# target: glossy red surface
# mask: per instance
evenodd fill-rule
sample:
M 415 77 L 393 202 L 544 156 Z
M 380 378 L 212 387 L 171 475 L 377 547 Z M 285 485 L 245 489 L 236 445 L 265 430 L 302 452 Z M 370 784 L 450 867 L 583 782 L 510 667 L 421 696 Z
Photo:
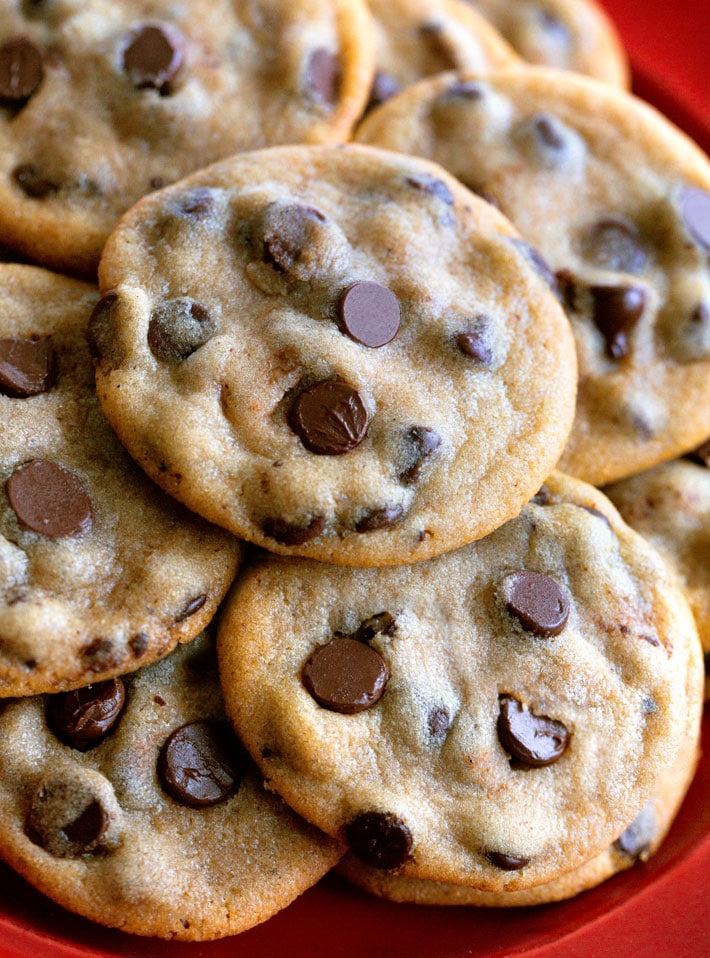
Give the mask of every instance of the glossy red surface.
M 201 944 L 178 944 L 138 938 L 107 930 L 65 912 L 40 895 L 4 866 L 0 866 L 0 958 L 105 958 L 110 955 L 143 958 L 275 958 L 306 955 L 310 958 L 489 958 L 520 954 L 532 958 L 642 958 L 696 958 L 710 953 L 710 922 L 707 905 L 710 864 L 710 755 L 705 755 L 681 812 L 661 850 L 652 860 L 569 902 L 528 910 L 489 910 L 398 906 L 371 898 L 330 876 L 276 917 L 239 937 Z M 637 94 L 648 98 L 710 151 L 710 69 L 707 45 L 709 0 L 642 0 L 605 0 L 603 4 L 616 22 L 631 58 Z M 706 708 L 703 733 L 705 743 L 710 742 L 710 709 Z

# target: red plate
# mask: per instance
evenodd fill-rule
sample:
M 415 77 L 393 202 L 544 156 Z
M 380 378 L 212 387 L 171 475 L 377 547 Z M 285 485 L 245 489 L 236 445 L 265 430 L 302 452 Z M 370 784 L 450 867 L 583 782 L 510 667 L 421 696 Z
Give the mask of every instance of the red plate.
M 524 955 L 528 958 L 593 958 L 622 955 L 626 958 L 693 958 L 710 953 L 710 926 L 707 903 L 707 883 L 710 872 L 710 756 L 705 756 L 685 803 L 663 847 L 653 859 L 568 902 L 534 909 L 496 910 L 421 907 L 390 904 L 370 897 L 330 876 L 272 920 L 238 937 L 204 944 L 168 943 L 109 931 L 61 910 L 0 864 L 0 958 L 102 958 L 107 955 L 140 958 L 274 958 L 307 955 L 311 958 L 467 958 Z M 710 73 L 707 42 L 707 0 L 606 0 L 604 4 L 617 24 L 633 63 L 636 92 L 651 101 L 710 151 Z M 710 714 L 705 714 L 704 741 L 710 741 Z

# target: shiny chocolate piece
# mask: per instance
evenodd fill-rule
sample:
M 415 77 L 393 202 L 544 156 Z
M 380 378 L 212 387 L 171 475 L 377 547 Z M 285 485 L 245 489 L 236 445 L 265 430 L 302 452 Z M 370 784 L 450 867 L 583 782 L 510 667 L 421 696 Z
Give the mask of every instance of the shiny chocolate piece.
M 203 594 L 200 594 L 189 601 L 186 605 L 176 616 L 174 621 L 177 623 L 184 621 L 203 608 L 207 600 L 207 595 Z
M 98 796 L 93 794 L 90 788 L 60 781 L 54 781 L 40 786 L 32 800 L 26 826 L 26 833 L 32 842 L 42 847 L 56 858 L 76 858 L 95 851 L 101 845 L 111 822 L 111 817 Z
M 372 811 L 360 814 L 348 823 L 345 828 L 345 841 L 350 847 L 353 853 L 367 866 L 382 870 L 391 870 L 401 867 L 411 856 L 413 841 L 412 834 L 404 821 L 392 813 Z
M 696 187 L 687 187 L 682 192 L 680 198 L 680 208 L 683 219 L 690 234 L 699 245 L 710 252 L 710 192 Z
M 386 505 L 380 508 L 368 511 L 358 519 L 355 525 L 355 530 L 360 533 L 380 530 L 396 524 L 404 517 L 405 512 L 404 507 L 400 504 Z
M 511 764 L 536 768 L 553 764 L 562 756 L 569 742 L 570 734 L 563 723 L 544 716 L 539 716 L 524 708 L 521 702 L 509 695 L 500 695 L 499 700 L 499 716 L 497 722 L 497 734 L 502 747 L 511 757 Z
M 399 481 L 406 485 L 410 485 L 418 481 L 423 465 L 441 445 L 441 437 L 435 429 L 423 426 L 414 426 L 407 432 L 405 447 L 405 464 L 398 474 Z
M 0 102 L 12 105 L 22 104 L 32 96 L 40 86 L 44 77 L 44 51 L 32 40 L 24 35 L 6 40 L 0 44 Z
M 334 107 L 338 101 L 341 78 L 341 68 L 338 56 L 323 48 L 317 48 L 310 55 L 306 69 L 306 84 L 311 97 L 314 101 L 327 107 Z
M 185 298 L 166 300 L 153 309 L 150 317 L 147 337 L 148 345 L 156 358 L 168 362 L 181 362 L 209 341 L 216 332 L 217 326 L 208 308 L 198 302 Z
M 227 799 L 239 786 L 241 775 L 233 756 L 236 751 L 236 743 L 232 742 L 229 731 L 225 727 L 206 721 L 195 721 L 175 729 L 165 741 L 158 758 L 158 774 L 164 789 L 179 803 L 196 809 L 215 805 Z
M 629 353 L 630 349 L 628 338 L 643 314 L 647 297 L 644 288 L 632 286 L 595 286 L 590 288 L 594 307 L 593 318 L 595 324 L 605 338 L 607 355 L 613 359 L 621 359 Z
M 570 608 L 569 596 L 553 578 L 542 573 L 526 570 L 521 570 L 509 574 L 504 580 L 502 589 L 507 609 L 519 622 L 525 631 L 541 637 L 549 637 L 559 635 L 563 630 L 568 620 Z
M 325 529 L 327 521 L 325 515 L 316 515 L 305 525 L 300 525 L 287 522 L 279 517 L 270 517 L 263 520 L 262 527 L 265 535 L 285 545 L 301 545 L 314 539 L 321 535 Z
M 304 686 L 317 703 L 328 710 L 350 715 L 366 710 L 376 704 L 384 693 L 390 675 L 388 666 L 380 654 L 367 644 L 350 637 L 337 637 L 316 650 L 304 664 L 301 676 Z
M 342 455 L 355 449 L 365 438 L 369 424 L 369 418 L 361 396 L 354 387 L 341 380 L 327 380 L 313 384 L 298 395 L 289 412 L 288 421 L 293 431 L 310 451 L 319 455 Z
M 135 88 L 153 88 L 164 94 L 169 93 L 184 64 L 186 48 L 186 41 L 175 25 L 168 23 L 148 23 L 137 27 L 133 32 L 130 40 L 123 53 L 122 68 Z
M 56 377 L 56 363 L 51 337 L 14 338 L 0 339 L 0 394 L 15 398 L 26 398 L 47 392 L 54 385 Z
M 641 273 L 645 268 L 647 259 L 640 233 L 635 224 L 627 218 L 619 215 L 609 215 L 598 220 L 591 228 L 583 240 L 582 246 L 585 257 L 595 266 L 601 269 L 636 274 Z
M 420 174 L 406 177 L 406 183 L 420 192 L 435 197 L 447 206 L 453 207 L 455 202 L 452 194 L 449 188 L 445 182 L 437 177 L 427 174 Z
M 376 635 L 380 634 L 389 636 L 393 634 L 397 625 L 395 616 L 391 613 L 387 611 L 383 611 L 372 616 L 362 622 L 358 628 L 350 637 L 354 640 L 367 643 L 371 641 Z
M 490 851 L 485 856 L 491 864 L 500 869 L 506 871 L 517 871 L 529 864 L 530 859 L 526 857 L 512 855 L 500 852 Z
M 316 208 L 303 204 L 290 203 L 286 204 L 274 203 L 265 210 L 263 225 L 263 260 L 273 266 L 278 272 L 293 273 L 300 279 L 308 278 L 298 268 L 310 261 L 310 249 L 323 241 L 324 227 L 328 219 L 326 215 Z
M 652 801 L 648 801 L 641 810 L 637 816 L 613 844 L 616 850 L 635 860 L 642 859 L 648 856 L 654 841 L 657 837 L 658 827 L 655 809 Z
M 44 199 L 56 193 L 60 187 L 41 173 L 33 163 L 19 164 L 12 172 L 12 178 L 29 198 L 36 199 Z
M 91 502 L 80 480 L 71 472 L 65 468 L 47 460 L 33 460 L 16 468 L 6 483 L 7 496 L 21 529 L 38 533 L 51 539 L 78 535 L 89 532 L 93 524 L 93 514 Z
M 456 345 L 461 353 L 479 365 L 487 367 L 493 363 L 493 351 L 491 343 L 491 320 L 485 316 L 480 316 L 475 318 L 468 328 L 458 333 L 455 338 Z
M 57 737 L 65 744 L 80 751 L 85 751 L 100 743 L 116 725 L 125 704 L 125 687 L 121 678 L 115 678 L 79 689 L 50 696 L 47 701 L 47 715 L 49 723 Z
M 355 341 L 370 348 L 379 348 L 392 341 L 398 333 L 401 319 L 400 303 L 396 295 L 389 289 L 377 283 L 368 281 L 359 281 L 346 288 L 341 295 L 338 305 L 338 313 L 343 331 Z

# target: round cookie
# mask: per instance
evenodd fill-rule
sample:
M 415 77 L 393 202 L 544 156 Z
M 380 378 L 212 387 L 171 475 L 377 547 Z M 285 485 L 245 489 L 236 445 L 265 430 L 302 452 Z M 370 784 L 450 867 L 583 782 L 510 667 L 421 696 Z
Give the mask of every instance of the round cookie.
M 559 468 L 597 485 L 623 478 L 690 450 L 710 433 L 710 164 L 707 157 L 678 130 L 643 102 L 589 79 L 538 68 L 491 74 L 481 81 L 450 74 L 424 80 L 373 112 L 357 133 L 364 143 L 430 157 L 497 204 L 556 273 L 560 297 L 571 321 L 577 347 L 580 379 L 575 423 Z
M 0 18 L 0 241 L 40 263 L 62 271 L 94 274 L 104 242 L 120 215 L 146 193 L 238 151 L 291 142 L 336 143 L 347 139 L 366 102 L 373 74 L 372 23 L 363 0 L 193 0 L 189 4 L 162 0 L 56 0 L 50 3 L 5 3 Z
M 605 492 L 618 508 L 625 521 L 653 545 L 676 574 L 692 608 L 705 654 L 706 675 L 710 669 L 710 440 L 687 459 L 666 463 L 607 487 Z M 710 678 L 706 678 L 706 697 L 710 697 Z
M 158 663 L 120 679 L 97 684 L 79 692 L 29 698 L 7 704 L 0 718 L 0 855 L 38 889 L 62 905 L 104 925 L 141 935 L 204 941 L 238 933 L 272 916 L 313 884 L 339 860 L 343 848 L 301 820 L 264 786 L 261 776 L 230 731 L 223 712 L 212 639 L 205 634 Z
M 0 696 L 15 696 L 72 688 L 129 671 L 165 655 L 177 643 L 192 640 L 211 619 L 236 572 L 242 545 L 232 536 L 187 512 L 150 482 L 126 454 L 105 419 L 95 394 L 92 363 L 86 340 L 87 322 L 98 297 L 97 288 L 31 266 L 0 265 L 0 305 L 4 326 L 0 342 L 0 680 Z
M 272 786 L 302 815 L 347 845 L 367 865 L 409 877 L 451 882 L 495 893 L 537 886 L 585 863 L 615 840 L 639 811 L 669 767 L 697 736 L 702 702 L 702 656 L 690 609 L 655 552 L 622 522 L 607 498 L 591 487 L 556 473 L 516 518 L 481 541 L 419 565 L 381 570 L 351 570 L 265 556 L 239 578 L 219 621 L 218 650 L 227 713 Z
M 630 71 L 626 56 L 614 25 L 601 6 L 593 0 L 468 0 L 472 7 L 495 26 L 521 57 L 532 63 L 586 74 L 618 87 L 628 87 L 630 83 Z
M 463 0 L 368 0 L 368 5 L 373 16 L 375 33 L 375 75 L 370 95 L 370 108 L 378 105 L 421 78 L 443 71 L 453 69 L 481 73 L 515 64 L 518 60 L 517 55 L 485 18 L 479 15 Z
M 277 148 L 234 157 L 144 200 L 123 219 L 107 244 L 99 272 L 103 300 L 90 325 L 97 352 L 97 388 L 105 413 L 132 455 L 156 482 L 196 512 L 269 550 L 351 565 L 384 565 L 419 560 L 478 538 L 517 513 L 553 467 L 566 440 L 573 413 L 576 374 L 574 347 L 567 321 L 530 251 L 503 217 L 432 163 L 358 146 Z

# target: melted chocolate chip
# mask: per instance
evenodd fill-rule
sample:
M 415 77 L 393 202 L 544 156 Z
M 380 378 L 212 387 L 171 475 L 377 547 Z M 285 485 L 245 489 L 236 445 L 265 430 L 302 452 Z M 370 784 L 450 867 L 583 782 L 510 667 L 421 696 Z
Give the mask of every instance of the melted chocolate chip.
M 542 637 L 556 636 L 562 632 L 568 620 L 570 608 L 569 596 L 554 579 L 544 574 L 527 570 L 521 570 L 507 575 L 503 584 L 503 592 L 508 611 L 517 618 L 524 630 Z
M 686 458 L 687 458 L 710 469 L 710 438 L 694 450 L 686 454 Z
M 268 518 L 263 521 L 262 527 L 265 535 L 285 545 L 301 545 L 320 536 L 325 529 L 327 521 L 325 515 L 317 515 L 310 520 L 307 525 L 290 524 L 280 517 Z
M 455 203 L 454 198 L 449 188 L 445 182 L 437 177 L 429 174 L 420 174 L 413 176 L 407 176 L 406 183 L 420 192 L 433 196 L 447 206 L 452 207 Z
M 405 446 L 405 464 L 398 475 L 399 481 L 406 485 L 410 485 L 418 481 L 423 466 L 428 459 L 441 446 L 441 438 L 437 431 L 430 427 L 416 426 L 410 429 L 406 435 Z
M 395 96 L 400 92 L 401 86 L 395 78 L 381 71 L 376 71 L 371 88 L 367 109 L 368 112 Z
M 399 522 L 404 516 L 405 512 L 404 507 L 400 504 L 386 505 L 380 508 L 368 511 L 358 519 L 355 525 L 355 530 L 360 533 L 365 532 L 375 531 L 392 526 Z
M 334 107 L 338 101 L 341 78 L 341 69 L 339 59 L 335 54 L 323 48 L 316 48 L 309 57 L 306 69 L 306 82 L 309 93 L 313 100 L 328 107 Z
M 430 711 L 427 720 L 427 727 L 432 738 L 438 743 L 443 742 L 451 725 L 451 718 L 448 710 L 444 707 L 439 707 Z
M 544 716 L 535 715 L 532 711 L 523 708 L 522 703 L 510 695 L 500 695 L 499 700 L 499 716 L 497 722 L 497 734 L 502 747 L 509 753 L 513 761 L 523 767 L 543 767 L 554 763 L 562 756 L 569 742 L 570 734 L 563 723 Z
M 140 658 L 144 655 L 148 648 L 149 642 L 149 638 L 146 633 L 140 632 L 130 638 L 128 643 L 130 651 L 135 658 Z
M 350 847 L 352 851 L 362 862 L 370 867 L 383 870 L 391 870 L 401 867 L 411 856 L 413 841 L 412 834 L 403 820 L 390 812 L 378 812 L 374 811 L 360 814 L 345 826 L 345 841 Z
M 327 221 L 327 216 L 316 208 L 302 204 L 282 204 L 274 203 L 268 207 L 264 214 L 263 231 L 263 259 L 281 273 L 296 272 L 299 278 L 306 279 L 296 270 L 301 261 L 307 259 L 310 249 L 323 239 L 323 226 Z
M 186 43 L 181 33 L 172 23 L 152 23 L 139 26 L 133 33 L 131 39 L 123 53 L 123 70 L 136 88 L 152 88 L 164 93 L 169 93 L 184 64 Z
M 114 645 L 111 639 L 103 637 L 99 637 L 84 645 L 80 650 L 83 667 L 93 672 L 102 672 L 111 667 L 117 665 L 118 659 L 115 654 Z
M 441 93 L 437 102 L 446 102 L 450 100 L 460 100 L 474 102 L 483 99 L 485 92 L 483 85 L 479 81 L 455 79 L 450 86 Z
M 55 857 L 76 857 L 93 852 L 99 847 L 109 828 L 111 817 L 100 798 L 93 794 L 90 787 L 59 781 L 53 781 L 40 787 L 33 797 L 26 825 L 26 833 L 32 842 L 42 847 Z
M 606 340 L 606 350 L 609 358 L 620 359 L 627 355 L 630 349 L 628 338 L 642 316 L 646 302 L 646 292 L 642 287 L 626 286 L 611 287 L 595 286 L 590 289 L 593 298 L 594 310 L 593 317 L 595 324 Z
M 190 600 L 187 604 L 177 615 L 174 621 L 177 623 L 184 621 L 203 608 L 207 600 L 207 597 L 204 593 Z
M 298 395 L 288 414 L 289 425 L 310 452 L 320 455 L 339 455 L 347 453 L 356 448 L 366 436 L 369 424 L 369 418 L 362 399 L 356 389 L 347 383 L 339 380 L 328 380 L 313 384 Z
M 519 856 L 514 856 L 509 854 L 492 851 L 486 853 L 486 858 L 496 867 L 505 871 L 514 871 L 522 869 L 529 864 L 530 858 Z
M 16 468 L 6 483 L 6 491 L 10 505 L 16 515 L 20 528 L 41 534 L 51 539 L 82 534 L 90 530 L 94 521 L 91 502 L 80 480 L 67 469 L 47 460 L 33 460 Z
M 367 643 L 371 641 L 377 634 L 388 635 L 392 635 L 396 628 L 396 619 L 389 611 L 384 611 L 373 616 L 362 622 L 358 628 L 350 637 L 354 640 Z
M 55 356 L 50 336 L 40 337 L 0 339 L 0 394 L 15 398 L 26 398 L 46 392 L 54 386 L 56 375 Z
M 657 820 L 653 802 L 649 801 L 637 816 L 613 844 L 616 850 L 635 860 L 645 858 L 649 853 L 658 830 Z
M 178 362 L 184 360 L 209 341 L 216 332 L 217 326 L 209 310 L 201 304 L 186 298 L 165 301 L 154 307 L 150 318 L 147 337 L 148 344 L 156 358 L 168 362 Z
M 27 101 L 37 90 L 41 84 L 44 76 L 44 54 L 41 48 L 28 37 L 20 36 L 4 41 L 0 46 L 0 99 L 3 103 L 16 105 Z
M 710 250 L 710 192 L 696 187 L 687 187 L 680 195 L 680 210 L 687 229 L 696 242 L 707 250 Z
M 377 703 L 384 693 L 390 675 L 388 667 L 381 655 L 373 648 L 351 637 L 337 637 L 315 651 L 303 666 L 302 681 L 308 692 L 323 708 L 348 715 L 355 714 L 370 708 Z
M 583 252 L 586 258 L 599 268 L 607 270 L 637 274 L 642 272 L 646 265 L 646 256 L 639 231 L 632 221 L 622 216 L 607 216 L 597 221 L 583 240 Z
M 12 176 L 15 181 L 27 196 L 34 199 L 43 199 L 58 192 L 58 186 L 46 177 L 42 175 L 34 165 L 29 163 L 18 165 L 12 172 Z
M 553 168 L 558 167 L 565 162 L 570 152 L 571 140 L 571 134 L 567 127 L 554 116 L 546 113 L 539 113 L 522 121 L 515 130 L 515 136 L 530 161 L 537 165 Z
M 367 347 L 374 348 L 382 347 L 393 340 L 397 334 L 400 324 L 400 305 L 397 296 L 389 289 L 374 282 L 366 281 L 359 281 L 346 288 L 341 295 L 338 305 L 338 312 L 342 328 L 353 340 Z
M 590 514 L 600 519 L 611 529 L 611 524 L 607 516 L 602 512 L 594 507 L 585 505 L 578 506 L 583 509 Z
M 57 694 L 49 697 L 47 711 L 49 723 L 59 739 L 66 744 L 81 751 L 85 751 L 98 744 L 105 738 L 115 725 L 122 711 L 125 701 L 125 686 L 120 678 L 113 679 L 70 692 Z
M 493 351 L 491 343 L 491 321 L 489 317 L 481 315 L 476 317 L 468 327 L 457 334 L 455 338 L 456 345 L 460 352 L 482 366 L 490 367 L 493 362 Z
M 181 213 L 188 216 L 199 218 L 206 216 L 214 211 L 215 205 L 215 200 L 213 192 L 209 187 L 196 187 L 187 191 L 180 197 L 179 206 Z
M 524 256 L 528 262 L 538 274 L 549 285 L 553 292 L 557 293 L 556 278 L 550 267 L 540 252 L 528 243 L 519 239 L 515 238 L 510 241 Z
M 195 808 L 213 806 L 225 800 L 238 788 L 241 777 L 235 758 L 238 754 L 237 744 L 225 727 L 206 721 L 196 721 L 182 726 L 172 732 L 165 742 L 160 752 L 158 762 L 158 773 L 163 787 L 180 804 Z

